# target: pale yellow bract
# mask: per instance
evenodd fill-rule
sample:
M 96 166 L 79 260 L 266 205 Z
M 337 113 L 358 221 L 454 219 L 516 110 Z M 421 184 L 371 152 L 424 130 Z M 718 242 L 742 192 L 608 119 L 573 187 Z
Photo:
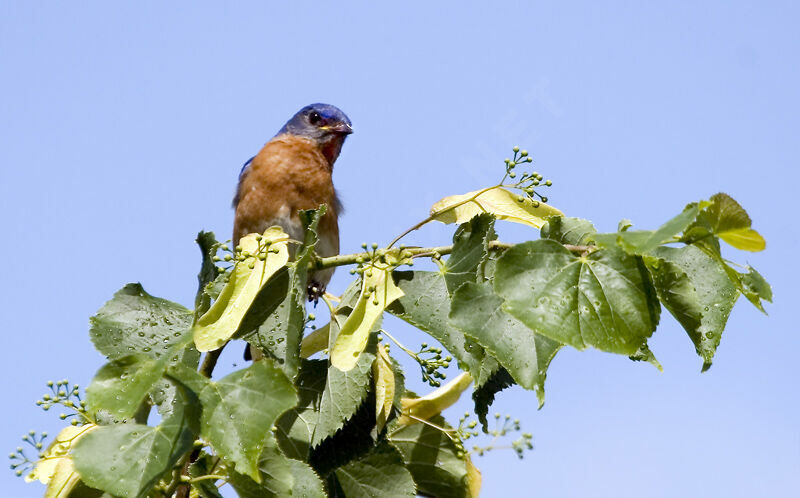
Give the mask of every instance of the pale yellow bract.
M 447 408 L 453 405 L 460 397 L 463 392 L 469 387 L 473 380 L 469 373 L 463 372 L 450 382 L 430 393 L 422 397 L 416 398 L 404 398 L 401 400 L 402 408 L 402 414 L 398 421 L 402 425 L 409 425 L 419 422 L 416 419 L 426 420 L 440 413 Z
M 491 213 L 498 219 L 527 225 L 537 228 L 542 228 L 548 216 L 563 216 L 561 211 L 540 201 L 538 206 L 534 206 L 534 201 L 526 197 L 520 202 L 519 196 L 498 186 L 491 188 L 447 197 L 434 204 L 431 209 L 431 218 L 447 224 L 454 223 L 464 223 L 481 213 Z
M 34 469 L 25 479 L 28 483 L 37 479 L 42 483 L 47 485 L 45 498 L 64 498 L 68 496 L 81 477 L 76 471 L 69 451 L 78 439 L 98 427 L 94 423 L 81 426 L 68 426 L 64 428 L 46 450 L 43 456 L 37 463 Z
M 378 347 L 378 351 L 372 366 L 376 395 L 376 427 L 379 433 L 385 424 L 391 412 L 392 407 L 395 394 L 395 380 L 393 371 L 391 361 L 382 342 Z
M 217 349 L 233 336 L 257 294 L 275 272 L 287 264 L 289 257 L 288 247 L 289 237 L 280 227 L 274 226 L 266 230 L 259 241 L 256 234 L 250 234 L 240 240 L 241 250 L 253 256 L 236 263 L 229 280 L 212 306 L 196 323 L 193 333 L 194 340 L 198 351 L 204 352 Z M 266 257 L 263 261 L 257 257 L 258 253 L 266 251 Z
M 345 321 L 336 337 L 330 356 L 331 364 L 342 371 L 348 371 L 356 365 L 358 358 L 367 345 L 370 331 L 387 306 L 405 294 L 395 284 L 391 276 L 390 267 L 373 264 L 365 269 L 363 274 L 362 289 L 357 304 Z

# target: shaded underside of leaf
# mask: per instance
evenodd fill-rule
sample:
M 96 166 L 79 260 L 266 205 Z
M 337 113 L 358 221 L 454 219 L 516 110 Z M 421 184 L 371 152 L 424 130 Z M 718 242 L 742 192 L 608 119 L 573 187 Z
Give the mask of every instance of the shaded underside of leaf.
M 480 387 L 477 386 L 473 392 L 472 397 L 474 404 L 474 411 L 482 425 L 484 433 L 488 433 L 488 424 L 487 417 L 489 408 L 493 404 L 496 394 L 509 387 L 515 385 L 514 379 L 505 368 L 501 368 L 494 374 Z
M 459 498 L 469 495 L 468 471 L 466 461 L 457 456 L 458 451 L 449 437 L 439 430 L 426 424 L 413 424 L 394 431 L 389 437 L 390 444 L 399 450 L 408 469 L 411 473 L 419 494 L 444 498 L 452 497 Z M 431 422 L 441 427 L 447 427 L 443 417 L 434 417 Z
M 378 446 L 368 454 L 339 468 L 335 472 L 339 485 L 347 498 L 368 498 L 381 496 L 404 497 L 412 497 L 416 495 L 416 489 L 412 475 L 406 468 L 403 460 L 398 450 L 385 443 Z

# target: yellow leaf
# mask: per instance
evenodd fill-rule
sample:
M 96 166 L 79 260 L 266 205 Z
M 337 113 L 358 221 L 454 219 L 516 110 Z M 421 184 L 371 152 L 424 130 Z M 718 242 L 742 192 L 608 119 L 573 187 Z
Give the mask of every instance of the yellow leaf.
M 471 459 L 468 455 L 464 458 L 466 459 L 467 476 L 468 490 L 471 498 L 478 498 L 482 484 L 482 478 L 480 470 L 472 463 Z
M 80 476 L 75 469 L 74 464 L 70 456 L 59 459 L 54 473 L 47 487 L 44 498 L 67 498 L 75 486 L 80 480 Z
M 259 241 L 254 233 L 239 240 L 242 251 L 248 253 L 252 256 L 236 263 L 229 280 L 212 306 L 196 323 L 193 333 L 195 344 L 199 351 L 204 352 L 217 349 L 233 336 L 257 294 L 273 274 L 287 263 L 289 258 L 288 245 L 289 238 L 280 227 L 275 226 L 266 230 Z M 258 254 L 265 254 L 265 260 L 260 260 Z
M 362 289 L 357 304 L 345 321 L 336 337 L 330 356 L 331 364 L 342 371 L 348 371 L 356 365 L 358 358 L 367 345 L 370 331 L 387 306 L 404 294 L 393 282 L 389 267 L 379 267 L 374 265 L 366 268 L 363 274 Z
M 418 421 L 414 419 L 419 419 L 426 420 L 451 406 L 459 399 L 461 395 L 469 386 L 473 380 L 469 373 L 464 372 L 447 384 L 439 388 L 425 396 L 418 398 L 405 398 L 401 399 L 402 409 L 403 413 L 399 420 L 400 425 L 410 425 Z
M 447 197 L 435 203 L 431 209 L 431 217 L 436 220 L 447 224 L 454 223 L 463 223 L 468 221 L 478 214 L 485 213 L 491 213 L 498 219 L 524 224 L 540 229 L 545 224 L 547 216 L 558 216 L 563 214 L 560 210 L 541 202 L 535 208 L 533 201 L 526 197 L 520 203 L 518 195 L 499 187 L 493 188 Z
M 326 324 L 326 325 L 315 330 L 310 334 L 303 338 L 300 348 L 300 358 L 308 358 L 314 354 L 328 347 L 329 337 L 330 323 Z
M 26 482 L 30 482 L 37 479 L 42 483 L 48 485 L 45 495 L 46 498 L 67 497 L 80 478 L 74 468 L 69 452 L 73 444 L 81 437 L 97 427 L 94 423 L 81 426 L 68 426 L 63 429 L 45 451 L 42 457 L 37 463 L 33 471 L 25 477 Z
M 766 241 L 758 232 L 750 228 L 741 228 L 743 229 L 732 230 L 719 234 L 720 238 L 732 246 L 738 249 L 747 251 L 756 252 L 764 250 L 766 247 Z
M 383 344 L 379 344 L 377 349 L 378 353 L 372 365 L 373 377 L 375 385 L 376 399 L 376 424 L 378 432 L 381 431 L 391 413 L 395 392 L 395 382 L 394 373 L 390 359 Z

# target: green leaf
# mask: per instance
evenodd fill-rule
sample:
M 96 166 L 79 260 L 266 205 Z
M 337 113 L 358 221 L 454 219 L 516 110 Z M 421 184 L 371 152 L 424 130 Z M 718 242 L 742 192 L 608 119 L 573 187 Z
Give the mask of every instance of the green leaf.
M 144 497 L 164 474 L 170 471 L 179 458 L 192 448 L 198 415 L 195 409 L 198 404 L 191 394 L 181 388 L 169 415 L 162 418 L 161 424 L 156 427 L 134 424 L 118 424 L 98 427 L 80 438 L 73 449 L 73 461 L 82 481 L 94 488 L 106 491 L 114 495 L 127 498 Z
M 340 429 L 348 419 L 352 417 L 363 402 L 370 390 L 370 384 L 372 376 L 372 365 L 376 359 L 377 349 L 377 334 L 369 333 L 368 342 L 353 368 L 347 371 L 340 370 L 331 364 L 327 370 L 325 381 L 325 387 L 318 405 L 318 416 L 311 441 L 312 447 L 317 445 Z M 331 331 L 333 338 L 336 331 L 334 326 Z
M 87 408 L 90 413 L 95 413 L 101 410 L 107 410 L 116 420 L 122 420 L 131 417 L 139 408 L 146 395 L 161 378 L 166 368 L 168 356 L 164 356 L 158 360 L 142 355 L 133 355 L 114 360 L 100 369 L 87 389 Z
M 539 228 L 545 223 L 545 218 L 564 214 L 557 209 L 544 203 L 540 202 L 535 206 L 531 199 L 525 198 L 521 203 L 518 195 L 499 187 L 491 188 L 447 197 L 434 204 L 431 209 L 431 218 L 446 224 L 467 222 L 475 216 L 482 213 L 488 213 L 493 215 L 498 219 L 519 223 Z
M 584 219 L 559 216 L 548 217 L 546 222 L 541 229 L 541 238 L 553 240 L 562 244 L 581 245 L 586 245 L 591 242 L 591 238 L 596 232 L 596 230 L 591 222 Z
M 765 249 L 766 243 L 762 236 L 751 228 L 752 222 L 749 216 L 739 203 L 725 193 L 718 193 L 711 197 L 712 204 L 704 211 L 704 216 L 711 227 L 712 233 L 736 248 L 741 250 L 757 252 Z
M 215 302 L 205 314 L 197 320 L 193 331 L 195 343 L 199 351 L 211 351 L 219 348 L 238 331 L 242 320 L 261 289 L 269 281 L 270 277 L 287 263 L 289 257 L 288 246 L 289 237 L 278 227 L 269 227 L 259 239 L 254 233 L 244 237 L 239 241 L 243 252 L 249 254 L 247 259 L 237 262 L 227 283 Z M 263 254 L 264 260 L 260 259 Z
M 319 477 L 310 466 L 303 462 L 285 457 L 276 446 L 274 439 L 270 437 L 258 461 L 258 468 L 260 475 L 260 483 L 255 481 L 244 475 L 235 473 L 231 476 L 230 482 L 240 498 L 282 497 L 292 495 L 303 497 L 318 497 L 322 498 L 326 496 L 323 484 Z
M 652 352 L 647 344 L 645 344 L 640 347 L 639 351 L 638 351 L 629 357 L 632 361 L 643 361 L 649 363 L 655 367 L 660 371 L 664 371 L 660 363 Z
M 178 365 L 169 370 L 170 374 L 195 392 L 202 403 L 201 434 L 221 457 L 231 464 L 236 471 L 249 476 L 259 482 L 258 460 L 267 438 L 271 433 L 271 428 L 280 414 L 294 406 L 297 400 L 294 387 L 282 371 L 270 359 L 255 361 L 250 367 L 232 373 L 217 381 L 211 381 L 194 371 Z
M 743 289 L 743 293 L 748 300 L 762 311 L 766 312 L 762 306 L 761 299 L 771 303 L 773 296 L 770 284 L 765 280 L 763 276 L 752 267 L 747 266 L 747 273 L 740 273 L 740 279 Z
M 332 365 L 343 371 L 352 370 L 359 362 L 359 357 L 366 347 L 370 333 L 376 322 L 380 319 L 385 308 L 394 301 L 403 296 L 403 291 L 394 284 L 389 267 L 381 267 L 374 263 L 365 269 L 363 276 L 362 291 L 357 303 L 341 327 L 330 350 L 330 361 Z
M 324 204 L 317 210 L 300 211 L 299 215 L 304 227 L 304 243 L 285 272 L 276 274 L 263 291 L 269 295 L 267 299 L 257 298 L 256 314 L 245 318 L 246 324 L 255 323 L 256 333 L 244 337 L 249 343 L 259 348 L 268 355 L 276 359 L 290 378 L 295 376 L 299 367 L 300 345 L 306 325 L 306 308 L 305 304 L 307 293 L 308 267 L 318 238 L 316 232 L 319 221 L 326 211 Z
M 484 433 L 488 433 L 488 424 L 487 417 L 489 408 L 493 404 L 496 394 L 507 388 L 516 384 L 510 373 L 505 368 L 501 368 L 496 372 L 481 386 L 477 386 L 473 392 L 472 397 L 474 404 L 474 410 L 482 425 Z
M 685 230 L 690 224 L 694 222 L 700 212 L 701 206 L 695 203 L 687 206 L 682 213 L 673 218 L 654 231 L 638 230 L 628 230 L 615 233 L 596 234 L 591 237 L 599 246 L 612 247 L 616 244 L 631 255 L 638 255 L 645 254 L 666 243 L 675 242 L 676 236 Z
M 360 356 L 355 367 L 345 372 L 331 366 L 324 360 L 307 360 L 302 362 L 296 381 L 299 399 L 295 407 L 283 414 L 276 424 L 282 449 L 289 457 L 306 460 L 311 447 L 315 447 L 340 430 L 362 405 L 370 390 L 372 365 L 376 358 L 377 340 L 376 334 L 371 334 L 367 348 Z
M 640 259 L 627 255 L 619 249 L 598 250 L 587 256 L 575 257 L 561 245 L 549 240 L 538 240 L 515 245 L 498 260 L 494 283 L 495 291 L 504 298 L 503 309 L 529 327 L 556 341 L 571 345 L 581 350 L 591 346 L 604 351 L 629 355 L 635 354 L 657 327 L 660 309 L 649 276 Z
M 206 287 L 217 279 L 217 271 L 213 258 L 217 242 L 213 232 L 200 231 L 196 239 L 202 256 L 201 268 L 198 274 L 198 289 L 195 300 L 195 313 L 199 316 L 206 312 L 209 308 L 211 303 L 211 296 L 206 291 Z
M 417 488 L 417 493 L 424 496 L 435 496 L 441 498 L 456 497 L 460 498 L 470 495 L 466 460 L 457 456 L 458 451 L 451 439 L 440 430 L 425 424 L 415 424 L 400 428 L 392 433 L 389 437 L 390 444 L 399 450 L 408 469 L 411 473 Z M 431 422 L 441 427 L 446 427 L 446 423 L 442 417 L 434 417 Z
M 395 282 L 405 294 L 387 309 L 387 311 L 429 334 L 444 346 L 450 354 L 458 360 L 460 369 L 469 371 L 476 383 L 481 385 L 498 367 L 497 361 L 484 351 L 478 343 L 467 337 L 458 329 L 451 325 L 448 316 L 450 312 L 450 298 L 443 275 L 438 272 L 414 271 L 394 271 L 393 275 Z
M 739 294 L 718 260 L 697 247 L 691 245 L 680 248 L 661 247 L 656 250 L 645 261 L 652 275 L 659 299 L 684 328 L 693 342 L 698 353 L 704 361 L 703 370 L 707 370 L 710 366 L 728 317 Z
M 532 329 L 506 312 L 503 308 L 504 300 L 493 292 L 490 282 L 480 284 L 469 283 L 462 286 L 454 296 L 450 315 L 451 323 L 473 338 L 506 368 L 516 382 L 526 389 L 536 389 L 540 408 L 544 402 L 544 384 L 548 366 L 562 344 L 557 341 L 537 333 Z
M 459 226 L 454 235 L 452 253 L 445 263 L 444 276 L 448 291 L 452 295 L 459 286 L 465 282 L 476 282 L 478 268 L 486 261 L 489 251 L 489 242 L 497 237 L 494 231 L 494 217 L 489 214 L 481 214 L 474 217 L 470 221 Z
M 381 496 L 401 497 L 405 496 L 412 497 L 416 496 L 416 488 L 411 474 L 406 468 L 401 455 L 396 449 L 386 444 L 382 444 L 368 454 L 337 469 L 335 473 L 344 495 L 350 498 L 369 498 Z
M 139 283 L 126 285 L 90 319 L 90 336 L 97 350 L 112 360 L 135 354 L 141 354 L 156 358 L 176 344 L 185 342 L 185 338 L 191 334 L 192 313 L 181 305 L 149 295 Z M 183 352 L 183 360 L 187 365 L 196 367 L 200 354 L 192 347 Z
M 318 407 L 327 382 L 328 363 L 324 360 L 305 360 L 300 363 L 300 368 L 295 379 L 295 384 L 298 395 L 298 401 L 294 407 L 283 414 L 275 424 L 277 428 L 276 437 L 281 448 L 287 457 L 305 461 L 308 458 L 314 433 L 319 417 Z

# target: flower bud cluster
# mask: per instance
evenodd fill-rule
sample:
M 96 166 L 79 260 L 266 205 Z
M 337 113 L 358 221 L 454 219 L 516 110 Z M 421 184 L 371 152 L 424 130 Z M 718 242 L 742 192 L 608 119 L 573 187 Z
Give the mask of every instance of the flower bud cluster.
M 422 343 L 419 351 L 415 353 L 415 358 L 421 367 L 422 380 L 433 387 L 441 387 L 441 381 L 446 378 L 446 373 L 439 370 L 448 368 L 452 360 L 451 356 L 442 357 L 442 349 L 437 347 L 429 347 L 427 343 Z M 423 355 L 431 355 L 427 358 L 423 358 Z
M 548 197 L 542 195 L 535 189 L 538 187 L 550 187 L 554 183 L 550 180 L 544 180 L 543 176 L 535 171 L 531 173 L 527 172 L 523 172 L 517 182 L 512 186 L 519 189 L 522 193 L 517 196 L 517 201 L 521 203 L 529 202 L 535 207 L 539 206 L 540 202 L 548 203 Z M 513 149 L 514 154 L 512 159 L 506 158 L 505 160 L 506 176 L 513 179 L 517 179 L 517 173 L 514 169 L 520 164 L 531 163 L 532 159 L 527 150 L 521 150 L 517 145 Z
M 398 248 L 384 249 L 379 249 L 379 245 L 374 242 L 369 245 L 365 242 L 360 245 L 365 252 L 359 255 L 356 259 L 357 267 L 349 271 L 351 275 L 357 274 L 362 275 L 365 271 L 370 272 L 372 267 L 378 264 L 383 267 L 391 267 L 392 269 L 402 265 L 406 265 L 413 266 L 412 254 L 403 245 Z M 372 276 L 368 272 L 368 276 Z
M 56 405 L 61 405 L 74 413 L 62 413 L 58 416 L 62 421 L 71 418 L 70 423 L 73 425 L 77 425 L 85 421 L 91 420 L 85 408 L 87 403 L 81 399 L 80 392 L 78 384 L 70 384 L 66 378 L 59 381 L 48 381 L 47 385 L 50 389 L 50 393 L 45 394 L 38 400 L 34 403 L 45 411 L 49 410 Z
M 518 419 L 513 419 L 509 414 L 502 417 L 499 413 L 495 413 L 494 417 L 496 422 L 494 430 L 489 431 L 488 435 L 492 437 L 491 442 L 486 446 L 482 447 L 477 445 L 473 446 L 472 451 L 482 457 L 486 452 L 496 449 L 512 449 L 521 460 L 524 456 L 524 451 L 533 449 L 532 434 L 528 433 L 522 433 L 519 438 L 512 442 L 510 446 L 497 446 L 498 439 L 508 436 L 512 433 L 521 431 L 520 422 Z
M 26 454 L 25 449 L 21 446 L 17 447 L 14 452 L 9 453 L 9 459 L 11 460 L 10 469 L 19 477 L 33 470 L 38 460 L 44 457 L 44 441 L 48 435 L 45 431 L 38 434 L 35 430 L 31 430 L 21 438 L 23 442 L 30 446 L 35 450 L 37 457 L 33 460 Z

